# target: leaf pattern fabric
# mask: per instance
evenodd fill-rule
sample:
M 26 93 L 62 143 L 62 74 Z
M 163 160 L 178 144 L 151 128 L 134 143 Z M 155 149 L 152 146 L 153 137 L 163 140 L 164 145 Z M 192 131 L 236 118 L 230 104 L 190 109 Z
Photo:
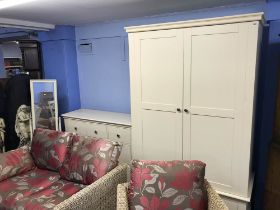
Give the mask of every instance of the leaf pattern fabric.
M 58 131 L 38 128 L 34 130 L 34 135 L 32 140 L 31 149 L 31 153 L 34 159 L 35 165 L 42 169 L 47 169 L 51 170 L 56 171 L 61 167 L 66 155 L 67 150 L 71 142 L 73 135 L 72 133 Z
M 119 143 L 104 139 L 100 139 L 92 137 L 74 136 L 72 141 L 71 150 L 67 153 L 65 161 L 59 171 L 61 177 L 67 180 L 72 181 L 83 184 L 90 184 L 92 183 L 104 175 L 116 166 L 117 166 L 121 150 L 121 146 Z
M 193 210 L 203 210 L 207 209 L 207 196 L 206 189 L 203 188 L 206 163 L 199 161 L 142 161 L 134 160 L 132 162 L 131 175 L 131 179 L 129 191 L 129 201 L 131 210 L 186 210 L 184 209 Z
M 0 181 L 4 180 L 8 178 L 22 173 L 30 170 L 35 167 L 34 164 L 33 160 L 29 152 L 28 146 L 24 146 L 15 150 L 12 150 L 8 152 L 0 154 Z
M 77 192 L 87 186 L 85 185 L 79 184 L 71 182 L 64 180 L 60 180 L 55 182 L 50 186 L 46 188 L 41 191 L 31 195 L 32 196 L 25 197 L 16 202 L 16 209 L 37 210 L 52 209 L 57 205 Z
M 53 207 L 85 187 L 86 186 L 78 184 L 59 179 L 60 175 L 56 172 L 36 168 L 32 170 L 25 173 L 6 180 L 0 182 L 0 209 L 28 209 L 32 210 L 47 209 L 53 209 Z
M 36 129 L 31 146 L 31 153 L 27 146 L 6 153 L 0 154 L 0 209 L 28 209 L 32 210 L 49 209 L 53 209 L 56 205 L 60 203 L 85 187 L 87 187 L 83 184 L 90 184 L 107 173 L 117 165 L 121 150 L 121 144 L 104 139 L 100 139 L 89 137 L 74 136 L 72 133 L 62 132 L 44 129 Z
M 11 208 L 15 206 L 17 201 L 25 197 L 27 197 L 48 187 L 53 183 L 59 180 L 60 178 L 59 174 L 56 172 L 49 171 L 36 168 L 32 170 L 20 175 L 5 180 L 1 182 L 0 183 L 0 190 L 1 188 L 0 195 L 0 206 L 4 206 L 7 208 Z
M 5 144 L 4 142 L 5 138 L 5 123 L 4 119 L 0 117 L 0 153 L 3 153 L 5 150 Z M 1 96 L 0 97 L 0 116 L 1 114 L 1 103 L 3 103 L 3 101 L 1 101 Z M 0 92 L 1 90 L 1 85 L 0 87 Z M 1 91 L 0 93 L 1 94 Z

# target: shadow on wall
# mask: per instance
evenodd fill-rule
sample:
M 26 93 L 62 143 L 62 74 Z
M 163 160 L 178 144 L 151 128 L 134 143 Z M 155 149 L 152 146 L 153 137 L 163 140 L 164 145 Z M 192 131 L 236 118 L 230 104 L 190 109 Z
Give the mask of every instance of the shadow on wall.
M 57 79 L 58 108 L 59 114 L 61 114 L 81 108 L 80 107 L 80 99 L 78 78 L 77 61 L 76 47 L 75 36 L 75 28 L 71 26 L 56 26 L 56 29 L 46 32 L 42 32 L 38 33 L 41 44 L 42 49 L 43 65 L 44 69 L 45 79 Z
M 275 115 L 275 110 L 278 78 L 280 63 L 280 20 L 276 21 L 271 21 L 270 23 L 269 32 L 264 34 L 264 41 L 267 37 L 269 45 L 263 47 L 263 52 L 261 64 L 261 68 L 259 77 L 260 79 L 258 87 L 259 89 L 259 93 L 257 101 L 256 113 L 256 120 L 254 148 L 254 161 L 255 181 L 252 201 L 253 209 L 258 210 L 262 210 L 263 208 L 265 184 L 266 180 L 267 167 L 268 155 L 268 151 L 273 135 L 273 130 Z

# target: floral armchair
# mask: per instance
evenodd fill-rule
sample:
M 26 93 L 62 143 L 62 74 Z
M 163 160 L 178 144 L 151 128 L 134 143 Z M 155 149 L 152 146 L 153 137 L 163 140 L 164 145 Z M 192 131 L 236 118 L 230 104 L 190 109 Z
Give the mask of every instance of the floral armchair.
M 199 161 L 138 161 L 136 160 L 132 162 L 131 173 L 131 179 L 130 183 L 119 184 L 117 190 L 117 210 L 144 210 L 148 209 L 159 210 L 177 209 L 210 210 L 228 210 L 228 208 L 220 197 L 204 177 L 205 168 L 205 164 Z

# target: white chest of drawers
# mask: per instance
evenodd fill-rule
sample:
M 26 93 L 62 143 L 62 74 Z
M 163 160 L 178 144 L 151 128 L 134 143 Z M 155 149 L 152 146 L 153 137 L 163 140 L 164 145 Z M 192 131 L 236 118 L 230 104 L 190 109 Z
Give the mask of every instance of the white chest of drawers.
M 131 159 L 131 122 L 129 114 L 110 112 L 101 111 L 97 110 L 83 109 L 78 109 L 80 110 L 73 111 L 62 115 L 65 125 L 65 130 L 69 132 L 73 132 L 82 135 L 97 137 L 102 138 L 106 138 L 115 141 L 121 142 L 123 145 L 122 152 L 120 158 L 120 162 L 124 162 L 129 163 Z

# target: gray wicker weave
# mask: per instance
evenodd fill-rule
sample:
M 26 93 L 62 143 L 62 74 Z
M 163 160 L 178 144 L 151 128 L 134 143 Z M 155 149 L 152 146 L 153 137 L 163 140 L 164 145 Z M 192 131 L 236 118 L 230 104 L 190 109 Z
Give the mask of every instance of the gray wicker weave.
M 228 210 L 228 208 L 225 204 L 221 198 L 211 186 L 208 182 L 209 181 L 205 180 L 205 188 L 207 189 L 208 201 L 208 210 Z M 117 190 L 117 210 L 129 210 L 128 203 L 128 194 L 127 196 L 128 183 L 122 183 L 124 184 L 119 184 Z
M 73 195 L 69 198 L 57 205 L 54 209 L 57 210 L 88 210 L 114 210 L 116 209 L 117 189 L 117 185 L 121 183 L 127 182 L 127 177 L 128 165 L 124 164 L 121 164 L 105 175 L 92 184 L 86 187 Z

